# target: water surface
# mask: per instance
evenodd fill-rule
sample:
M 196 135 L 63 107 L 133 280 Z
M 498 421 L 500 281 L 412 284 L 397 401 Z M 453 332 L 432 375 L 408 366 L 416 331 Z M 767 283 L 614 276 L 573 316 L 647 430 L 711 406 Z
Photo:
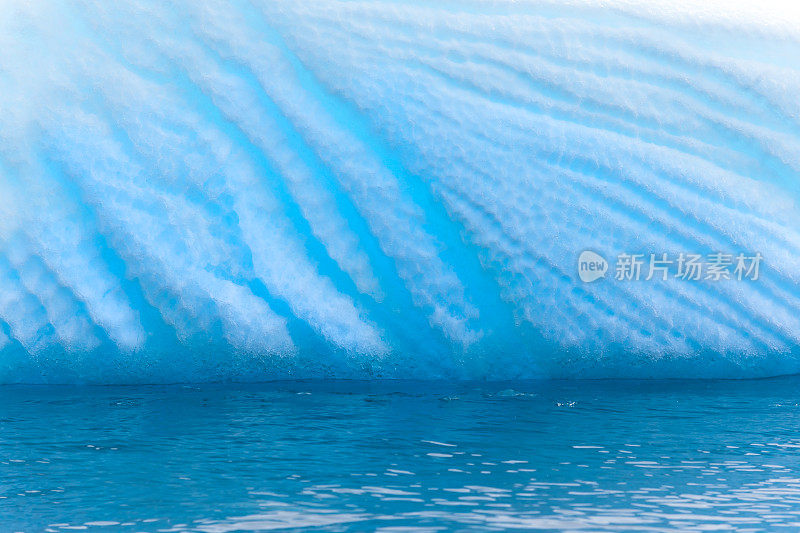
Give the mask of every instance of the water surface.
M 800 527 L 800 409 L 797 402 L 799 378 L 749 381 L 621 381 L 493 383 L 365 382 L 283 382 L 259 385 L 116 387 L 3 387 L 0 392 L 0 531 L 189 531 L 212 532 L 287 529 L 331 531 L 416 531 L 528 529 L 612 531 L 635 530 L 795 530 Z

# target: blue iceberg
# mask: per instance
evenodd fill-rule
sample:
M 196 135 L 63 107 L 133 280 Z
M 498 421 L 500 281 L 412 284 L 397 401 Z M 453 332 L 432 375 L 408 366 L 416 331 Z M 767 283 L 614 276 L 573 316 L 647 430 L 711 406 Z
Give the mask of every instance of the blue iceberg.
M 556 377 L 754 377 L 800 372 L 800 16 L 753 7 L 703 11 L 677 3 L 622 3 L 611 9 L 586 1 L 558 3 L 266 1 L 240 2 L 12 2 L 0 16 L 0 382 L 128 383 L 312 378 L 510 379 Z M 683 279 L 675 271 L 647 272 L 659 257 L 673 265 L 688 254 L 727 261 L 726 276 Z M 609 264 L 592 282 L 581 281 L 578 257 L 587 250 Z M 614 275 L 622 256 L 642 258 L 641 279 Z M 762 258 L 758 272 L 736 277 L 736 257 Z

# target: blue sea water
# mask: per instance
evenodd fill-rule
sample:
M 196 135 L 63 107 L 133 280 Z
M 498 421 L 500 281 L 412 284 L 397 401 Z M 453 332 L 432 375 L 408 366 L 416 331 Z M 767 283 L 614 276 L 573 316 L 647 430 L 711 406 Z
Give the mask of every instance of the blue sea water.
M 448 531 L 520 529 L 579 531 L 796 531 L 800 526 L 800 377 L 749 381 L 536 381 L 493 383 L 294 381 L 252 385 L 59 387 L 11 386 L 0 390 L 0 531 L 192 531 L 213 533 L 283 529 L 331 531 Z

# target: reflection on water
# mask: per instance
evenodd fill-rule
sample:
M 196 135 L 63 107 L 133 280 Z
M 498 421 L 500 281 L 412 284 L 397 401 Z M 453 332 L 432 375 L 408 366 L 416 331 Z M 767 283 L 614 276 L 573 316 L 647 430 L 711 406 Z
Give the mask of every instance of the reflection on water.
M 739 382 L 532 382 L 491 384 L 320 382 L 289 382 L 254 386 L 94 387 L 81 388 L 13 387 L 0 388 L 0 514 L 2 531 L 184 531 L 219 532 L 292 528 L 331 531 L 424 531 L 525 528 L 606 531 L 641 530 L 796 530 L 800 525 L 800 411 L 797 400 L 800 378 Z

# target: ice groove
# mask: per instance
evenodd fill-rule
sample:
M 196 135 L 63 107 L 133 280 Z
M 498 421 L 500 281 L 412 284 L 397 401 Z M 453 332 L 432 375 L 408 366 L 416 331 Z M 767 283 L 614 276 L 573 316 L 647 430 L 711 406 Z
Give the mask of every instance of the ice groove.
M 651 209 L 644 210 L 640 210 L 630 204 L 627 200 L 633 198 L 638 197 L 648 201 L 648 194 L 642 195 L 640 191 L 635 191 L 631 190 L 625 194 L 619 195 L 613 201 L 613 203 L 606 203 L 606 209 L 597 216 L 605 217 L 606 213 L 610 213 L 620 205 L 624 205 L 629 210 L 637 211 L 641 213 L 638 220 L 644 228 L 648 221 L 653 222 Z M 685 237 L 693 234 L 698 235 L 705 235 L 709 234 L 708 228 L 702 228 L 693 232 L 689 230 L 682 230 L 684 237 L 681 241 L 684 245 L 688 244 L 692 245 L 691 250 L 697 247 Z M 473 167 L 460 175 L 471 175 L 475 174 L 481 176 L 481 180 L 485 183 L 491 183 L 495 180 L 480 169 Z M 556 169 L 563 171 L 567 170 L 581 172 L 581 169 L 576 169 L 572 167 L 566 169 L 558 164 L 547 162 L 547 154 L 542 157 L 543 162 L 541 165 Z M 681 230 L 681 225 L 671 227 L 667 226 L 664 229 L 663 234 L 670 236 L 675 229 Z M 593 193 L 602 197 L 606 197 L 607 193 L 596 185 L 594 185 L 595 191 Z M 747 327 L 759 329 L 760 327 L 758 323 L 751 323 Z M 417 124 L 425 121 L 425 117 L 416 117 Z M 578 190 L 574 190 L 570 192 L 573 197 L 577 197 Z M 491 142 L 491 137 L 487 136 L 483 140 L 488 143 Z M 720 248 L 719 240 L 714 246 L 709 246 L 712 248 Z M 606 169 L 605 175 L 613 175 L 613 173 Z M 558 199 L 551 199 L 550 202 L 554 203 L 558 203 Z M 706 291 L 706 287 L 697 287 L 701 291 Z M 740 306 L 736 305 L 730 308 L 734 310 Z M 461 141 L 466 145 L 468 141 Z M 796 338 L 791 340 L 796 343 Z M 472 135 L 480 135 L 473 132 Z M 587 177 L 590 174 L 582 174 Z M 544 191 L 545 195 L 550 191 Z M 539 166 L 539 162 L 535 165 Z M 610 201 L 613 198 L 609 197 Z M 462 163 L 455 163 L 458 165 Z
M 716 246 L 719 249 L 719 243 L 728 241 L 727 236 L 717 232 L 717 230 L 711 226 L 707 225 L 703 225 L 704 221 L 700 218 L 695 217 L 695 220 L 701 225 L 693 228 L 695 235 L 700 235 L 705 238 L 716 233 L 718 240 Z M 643 189 L 644 195 L 638 194 L 643 191 L 631 191 L 631 194 L 635 192 L 646 201 L 649 199 L 653 201 L 657 200 L 659 197 L 656 191 Z M 605 175 L 612 176 L 615 174 L 612 169 L 605 168 Z M 552 154 L 549 152 L 542 153 L 542 159 L 545 160 Z M 671 206 L 667 204 L 661 204 L 665 208 L 663 212 L 668 212 Z M 784 290 L 792 290 L 791 286 L 784 285 Z M 583 162 L 583 166 L 591 165 L 591 161 Z M 655 176 L 651 179 L 648 179 L 648 183 L 659 177 Z M 425 119 L 417 118 L 417 122 Z M 576 156 L 575 159 L 580 160 L 580 156 Z M 685 234 L 692 233 L 689 231 L 684 231 Z M 665 228 L 668 233 L 671 228 Z M 520 140 L 519 143 L 524 143 L 524 140 Z M 486 141 L 488 142 L 491 140 L 487 138 Z M 508 130 L 508 126 L 504 127 Z M 725 206 L 718 206 L 721 208 Z
M 458 42 L 450 46 L 447 42 L 435 41 L 436 46 L 422 46 L 418 36 L 407 36 L 403 42 L 388 32 L 392 30 L 397 31 L 398 26 L 393 25 L 387 28 L 387 34 L 382 37 L 382 42 L 393 41 L 399 43 L 398 50 L 404 55 L 415 59 L 417 64 L 430 68 L 443 75 L 448 75 L 445 71 L 432 65 L 430 61 L 430 56 L 442 57 L 443 51 L 450 54 L 453 49 L 463 53 L 470 62 L 497 67 L 524 77 L 529 73 L 509 63 L 509 60 L 494 59 L 487 57 L 476 59 L 475 55 L 466 55 L 472 43 Z M 634 118 L 630 121 L 617 121 L 618 127 L 627 128 L 626 135 L 634 134 L 638 137 L 657 145 L 654 139 L 659 136 L 670 139 L 673 144 L 666 145 L 699 156 L 699 152 L 689 152 L 691 145 L 685 135 L 685 129 L 681 129 L 664 124 L 646 124 L 643 120 Z M 344 24 L 340 21 L 335 21 L 339 24 L 331 24 L 328 20 L 320 18 L 320 14 L 315 13 L 313 18 L 327 21 L 331 32 L 337 32 L 346 37 L 359 36 L 362 44 L 369 50 L 369 36 L 362 30 L 343 31 L 338 27 Z M 568 103 L 568 96 L 558 96 L 555 86 L 559 84 L 557 79 L 545 79 L 537 85 L 539 94 L 547 93 L 546 97 Z M 610 119 L 617 118 L 610 115 L 614 105 L 604 106 L 601 100 L 596 105 L 597 109 Z M 734 170 L 734 166 L 728 166 L 725 158 L 719 156 L 712 161 L 729 170 Z M 557 116 L 550 108 L 550 115 L 569 120 L 568 112 L 561 111 Z M 543 54 L 536 54 L 538 63 L 555 63 L 550 60 L 543 60 Z M 568 87 L 559 90 L 565 95 L 571 94 Z M 682 141 L 687 147 L 677 148 L 676 141 Z M 720 148 L 724 147 L 724 142 L 718 141 L 713 147 Z M 506 50 L 507 57 L 518 50 Z M 574 64 L 566 67 L 575 73 Z M 348 21 L 349 25 L 354 26 L 356 21 Z M 546 87 L 548 83 L 554 85 L 553 89 Z M 616 133 L 623 133 L 620 129 L 615 129 Z M 576 101 L 577 97 L 573 95 L 572 102 Z M 608 111 L 603 111 L 603 107 L 608 107 Z M 492 79 L 485 75 L 483 79 Z M 534 82 L 533 77 L 527 81 Z M 426 54 L 419 53 L 424 49 Z M 393 57 L 389 53 L 385 57 Z M 644 127 L 636 129 L 636 125 Z M 656 88 L 661 88 L 657 85 L 652 86 Z M 432 39 L 431 35 L 425 38 Z M 678 91 L 675 96 L 681 95 Z M 637 79 L 637 84 L 642 81 Z M 414 45 L 413 51 L 410 45 Z M 479 49 L 476 53 L 481 54 Z

